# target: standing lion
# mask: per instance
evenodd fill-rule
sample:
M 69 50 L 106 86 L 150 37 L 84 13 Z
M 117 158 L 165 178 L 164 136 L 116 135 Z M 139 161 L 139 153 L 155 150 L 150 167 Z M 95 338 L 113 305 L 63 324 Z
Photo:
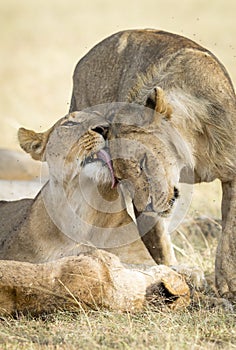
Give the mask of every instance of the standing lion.
M 216 256 L 216 280 L 218 289 L 222 295 L 234 296 L 236 292 L 236 154 L 235 150 L 236 132 L 236 105 L 234 88 L 226 69 L 213 54 L 196 43 L 184 37 L 158 30 L 128 30 L 114 34 L 98 44 L 84 57 L 77 64 L 74 74 L 74 83 L 70 111 L 82 110 L 87 107 L 103 103 L 118 102 L 124 102 L 140 104 L 155 110 L 157 103 L 158 89 L 162 89 L 166 100 L 172 111 L 170 119 L 170 109 L 166 109 L 166 117 L 162 124 L 168 121 L 171 128 L 178 131 L 188 145 L 193 158 L 194 182 L 210 182 L 217 178 L 221 180 L 223 193 L 222 204 L 222 221 L 223 233 L 220 239 Z M 159 262 L 159 258 L 152 247 L 157 237 L 164 233 L 154 227 L 145 237 L 146 244 L 153 257 Z M 184 181 L 188 181 L 186 174 L 181 174 Z M 167 169 L 171 168 L 170 164 L 166 164 Z

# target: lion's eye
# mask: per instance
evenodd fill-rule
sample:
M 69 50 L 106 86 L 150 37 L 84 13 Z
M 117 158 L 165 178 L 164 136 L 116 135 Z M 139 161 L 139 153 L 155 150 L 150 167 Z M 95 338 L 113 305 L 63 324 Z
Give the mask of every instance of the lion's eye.
M 77 125 L 77 126 L 81 123 L 69 120 L 65 122 L 61 125 L 64 126 L 73 126 Z
M 140 165 L 140 169 L 141 171 L 145 170 L 146 166 L 147 158 L 146 153 L 142 159 L 141 158 Z

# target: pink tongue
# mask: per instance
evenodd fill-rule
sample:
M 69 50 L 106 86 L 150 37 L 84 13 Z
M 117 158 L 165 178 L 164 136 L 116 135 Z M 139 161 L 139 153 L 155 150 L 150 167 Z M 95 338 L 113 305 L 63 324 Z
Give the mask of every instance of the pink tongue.
M 97 152 L 97 154 L 98 158 L 104 161 L 109 169 L 111 174 L 112 180 L 112 187 L 110 188 L 114 188 L 116 183 L 115 177 L 112 165 L 110 156 L 108 152 L 105 150 L 103 149 Z

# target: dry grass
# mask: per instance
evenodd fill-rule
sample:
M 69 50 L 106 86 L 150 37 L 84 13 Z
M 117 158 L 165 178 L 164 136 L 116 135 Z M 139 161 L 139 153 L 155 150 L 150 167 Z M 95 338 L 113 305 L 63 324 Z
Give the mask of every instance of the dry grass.
M 59 311 L 55 314 L 45 315 L 35 318 L 29 315 L 23 316 L 19 315 L 17 319 L 11 317 L 5 318 L 0 318 L 0 349 L 66 349 L 158 349 L 236 349 L 236 331 L 235 326 L 236 314 L 220 307 L 210 308 L 200 305 L 179 311 L 157 310 L 150 308 L 140 313 L 135 314 L 106 311 L 89 311 L 73 313 Z M 206 272 L 213 272 L 214 257 L 217 240 L 214 233 L 207 232 L 207 237 L 201 230 L 186 235 L 185 231 L 176 233 L 173 240 L 178 247 L 179 260 L 191 265 L 199 264 Z
M 208 311 L 204 310 L 179 312 L 174 313 L 146 310 L 148 311 L 136 315 L 126 314 L 117 314 L 110 312 L 90 312 L 86 315 L 80 314 L 64 313 L 60 313 L 35 319 L 23 317 L 18 320 L 8 319 L 1 322 L 0 327 L 0 343 L 1 349 L 19 349 L 23 350 L 30 349 L 87 349 L 158 349 L 236 349 L 235 315 L 227 314 L 219 310 Z M 88 326 L 88 320 L 86 316 L 90 317 Z
M 134 0 L 114 2 L 107 0 L 86 1 L 70 0 L 66 1 L 60 0 L 35 1 L 27 0 L 0 0 L 0 7 L 0 63 L 1 92 L 0 97 L 0 114 L 1 130 L 0 147 L 17 148 L 16 129 L 20 126 L 36 129 L 46 129 L 56 120 L 67 112 L 72 87 L 71 78 L 75 64 L 95 43 L 114 32 L 128 28 L 154 27 L 186 35 L 212 50 L 226 66 L 235 82 L 236 74 L 235 68 L 236 54 L 234 47 L 236 26 L 235 16 L 236 10 L 236 2 L 232 0 L 208 2 L 201 0 L 182 0 L 180 4 L 173 0 L 149 0 L 138 2 Z M 89 312 L 85 315 L 81 314 L 58 313 L 35 319 L 23 316 L 18 319 L 7 318 L 0 321 L 0 349 L 9 349 L 160 349 L 236 349 L 235 315 L 219 310 L 200 310 L 186 310 L 174 313 L 149 310 L 138 315 L 120 314 L 112 312 Z M 213 270 L 216 239 L 186 237 L 180 232 L 176 240 L 182 242 L 178 258 L 190 264 L 197 263 L 209 272 Z M 219 204 L 220 191 L 219 184 L 215 183 L 211 186 L 201 186 L 195 193 L 191 212 L 204 214 L 214 217 L 219 217 Z

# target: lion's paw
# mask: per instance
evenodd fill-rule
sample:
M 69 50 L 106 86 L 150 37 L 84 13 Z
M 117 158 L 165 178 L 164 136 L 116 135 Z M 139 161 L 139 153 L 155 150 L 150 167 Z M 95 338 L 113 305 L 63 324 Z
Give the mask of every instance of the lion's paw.
M 191 267 L 184 265 L 178 265 L 174 266 L 171 266 L 172 269 L 182 275 L 185 279 L 190 288 L 191 291 L 202 291 L 206 290 L 207 284 L 207 282 L 205 278 L 204 273 L 199 267 Z

